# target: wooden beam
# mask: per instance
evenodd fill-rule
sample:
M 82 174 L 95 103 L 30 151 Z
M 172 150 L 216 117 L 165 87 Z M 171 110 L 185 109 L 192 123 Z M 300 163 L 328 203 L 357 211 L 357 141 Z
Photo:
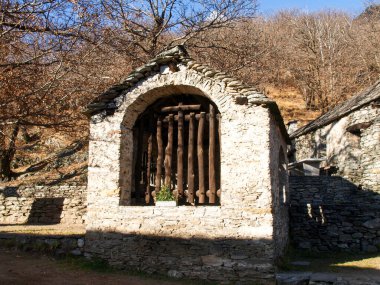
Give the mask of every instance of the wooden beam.
M 169 115 L 167 116 L 165 116 L 162 120 L 163 123 L 168 123 L 169 121 Z M 185 115 L 183 116 L 184 120 L 184 121 L 188 122 L 190 119 L 190 115 Z M 201 115 L 197 114 L 193 117 L 197 120 L 199 120 L 200 116 Z M 206 114 L 204 119 L 208 121 L 210 117 L 209 114 Z M 174 115 L 174 121 L 177 122 L 178 122 L 178 115 Z M 216 120 L 219 120 L 220 118 L 220 116 L 218 116 L 217 115 Z
M 183 196 L 183 112 L 179 110 L 178 115 L 178 138 L 177 159 L 177 195 L 178 200 L 182 198 Z
M 198 201 L 201 205 L 205 203 L 205 184 L 204 163 L 204 157 L 203 142 L 203 138 L 205 122 L 205 112 L 201 112 L 198 126 L 197 143 L 197 152 L 198 164 L 199 186 L 199 190 L 197 191 Z
M 156 167 L 155 189 L 155 194 L 156 194 L 160 191 L 161 187 L 162 170 L 163 158 L 163 150 L 162 131 L 162 122 L 160 118 L 158 118 L 157 123 L 157 132 L 156 136 L 157 140 L 157 151 L 158 153 Z
M 165 116 L 162 121 L 165 123 L 167 123 L 169 120 L 169 116 Z M 184 115 L 184 121 L 189 121 L 190 119 L 190 115 Z M 194 118 L 197 120 L 199 120 L 200 116 L 199 114 L 195 114 Z M 174 121 L 178 122 L 178 115 L 174 115 Z M 209 121 L 209 116 L 207 113 L 205 116 L 205 120 Z
M 161 110 L 161 112 L 170 112 L 187 111 L 194 111 L 199 110 L 201 109 L 201 105 L 184 105 L 181 103 L 177 106 L 173 106 L 163 107 Z
M 165 158 L 164 162 L 165 168 L 165 185 L 169 187 L 171 190 L 171 174 L 172 168 L 173 138 L 173 133 L 174 117 L 172 113 L 171 115 L 169 115 L 168 137 L 168 143 L 165 150 Z
M 188 182 L 188 202 L 192 204 L 194 204 L 194 182 L 195 178 L 194 171 L 194 119 L 195 115 L 194 113 L 190 113 L 189 129 L 188 148 L 188 167 L 187 165 L 188 171 L 188 176 L 187 174 Z
M 215 166 L 215 110 L 212 104 L 210 104 L 209 127 L 209 196 L 208 194 L 209 202 L 210 204 L 214 204 L 216 201 L 216 187 Z

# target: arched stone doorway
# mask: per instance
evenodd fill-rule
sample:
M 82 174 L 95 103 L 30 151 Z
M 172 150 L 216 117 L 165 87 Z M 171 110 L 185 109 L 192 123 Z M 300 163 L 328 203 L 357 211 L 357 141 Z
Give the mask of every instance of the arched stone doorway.
M 172 191 L 179 205 L 219 204 L 220 194 L 220 114 L 214 103 L 204 96 L 183 94 L 164 97 L 157 100 L 138 116 L 133 128 L 133 164 L 134 170 L 131 200 L 131 205 L 150 205 L 154 203 L 154 197 L 164 185 Z

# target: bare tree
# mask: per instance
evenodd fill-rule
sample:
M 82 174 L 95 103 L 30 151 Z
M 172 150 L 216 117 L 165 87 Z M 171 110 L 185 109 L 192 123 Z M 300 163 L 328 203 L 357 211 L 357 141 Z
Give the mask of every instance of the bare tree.
M 347 95 L 344 89 L 348 83 L 347 78 L 352 78 L 349 69 L 352 53 L 354 50 L 350 38 L 352 30 L 351 20 L 347 15 L 337 12 L 330 11 L 326 12 L 313 14 L 304 14 L 294 20 L 295 30 L 295 39 L 298 50 L 298 56 L 303 59 L 303 64 L 293 68 L 298 82 L 302 87 L 302 91 L 308 108 L 318 108 L 324 111 L 340 102 Z
M 307 108 L 326 111 L 361 88 L 377 79 L 380 73 L 380 19 L 378 6 L 373 5 L 355 19 L 341 12 L 327 11 L 311 14 L 295 11 L 283 11 L 269 17 L 256 17 L 257 1 L 243 0 L 199 0 L 190 2 L 181 0 L 18 0 L 0 0 L 0 175 L 3 180 L 12 177 L 12 161 L 23 145 L 22 136 L 27 137 L 34 127 L 49 128 L 72 133 L 74 137 L 82 137 L 87 133 L 86 122 L 80 111 L 94 96 L 111 84 L 119 81 L 135 67 L 145 62 L 162 50 L 177 44 L 186 44 L 195 58 L 258 86 L 275 85 L 280 88 L 285 85 L 298 88 L 304 97 Z
M 263 31 L 264 26 L 262 18 L 256 18 L 248 21 L 235 23 L 232 33 L 230 27 L 207 31 L 195 39 L 191 40 L 191 52 L 198 61 L 207 63 L 216 68 L 240 78 L 244 81 L 254 84 L 258 82 L 259 75 L 264 73 L 263 66 L 263 60 L 267 58 L 269 50 L 265 44 L 266 42 L 265 35 Z
M 106 17 L 103 22 L 103 28 L 113 37 L 108 43 L 115 48 L 124 52 L 128 55 L 139 58 L 141 62 L 145 62 L 147 58 L 153 57 L 161 50 L 177 44 L 183 44 L 187 43 L 192 39 L 207 31 L 230 26 L 235 22 L 251 18 L 255 15 L 256 9 L 256 1 L 252 0 L 199 0 L 195 1 L 171 0 L 133 0 L 129 1 L 125 0 L 101 0 L 101 10 Z
M 359 15 L 354 21 L 353 23 L 355 31 L 354 38 L 358 47 L 358 57 L 359 55 L 361 69 L 360 70 L 358 81 L 368 85 L 378 79 L 380 72 L 380 6 L 379 1 L 369 1 L 364 12 Z
M 94 40 L 94 36 L 90 31 L 90 19 L 87 15 L 87 7 L 81 6 L 73 1 L 63 0 L 48 0 L 20 1 L 2 0 L 0 5 L 0 104 L 2 112 L 0 114 L 0 150 L 1 154 L 0 173 L 2 179 L 8 179 L 12 176 L 11 163 L 16 151 L 18 132 L 28 126 L 38 126 L 60 128 L 68 128 L 72 127 L 74 113 L 70 112 L 70 108 L 75 101 L 71 101 L 72 95 L 68 90 L 63 91 L 60 87 L 64 85 L 66 79 L 75 69 L 80 58 L 78 49 L 82 46 L 84 38 L 87 41 Z

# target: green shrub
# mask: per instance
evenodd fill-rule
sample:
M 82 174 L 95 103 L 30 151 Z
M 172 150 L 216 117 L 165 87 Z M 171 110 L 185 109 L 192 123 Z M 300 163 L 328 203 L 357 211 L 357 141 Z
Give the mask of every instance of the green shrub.
M 174 201 L 175 199 L 174 195 L 173 194 L 170 190 L 170 187 L 166 185 L 162 185 L 160 190 L 156 195 L 156 201 Z

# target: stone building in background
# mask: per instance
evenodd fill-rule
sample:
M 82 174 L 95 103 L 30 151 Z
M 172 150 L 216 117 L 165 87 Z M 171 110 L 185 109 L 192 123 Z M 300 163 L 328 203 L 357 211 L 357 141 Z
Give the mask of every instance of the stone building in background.
M 213 280 L 236 281 L 258 280 L 272 285 L 276 261 L 284 252 L 288 239 L 288 217 L 287 213 L 288 183 L 286 168 L 287 160 L 286 153 L 288 138 L 281 115 L 276 104 L 259 92 L 224 73 L 194 62 L 183 48 L 179 46 L 161 54 L 156 58 L 132 72 L 124 82 L 109 89 L 88 106 L 88 113 L 91 117 L 88 178 L 88 203 L 86 223 L 86 253 L 108 259 L 110 264 L 122 268 L 134 268 L 148 272 L 156 272 L 172 276 Z M 178 206 L 162 207 L 155 205 L 155 196 L 164 188 L 169 188 L 176 198 Z
M 291 133 L 292 145 L 292 158 L 293 162 L 289 164 L 290 174 L 290 238 L 293 246 L 303 249 L 319 251 L 380 252 L 380 104 L 380 81 L 303 127 Z
M 369 88 L 353 97 L 301 128 L 290 134 L 295 152 L 294 161 L 292 165 L 293 173 L 299 170 L 306 172 L 310 169 L 310 172 L 319 175 L 321 168 L 322 174 L 331 174 L 342 177 L 360 187 L 380 193 L 380 85 L 380 81 Z

